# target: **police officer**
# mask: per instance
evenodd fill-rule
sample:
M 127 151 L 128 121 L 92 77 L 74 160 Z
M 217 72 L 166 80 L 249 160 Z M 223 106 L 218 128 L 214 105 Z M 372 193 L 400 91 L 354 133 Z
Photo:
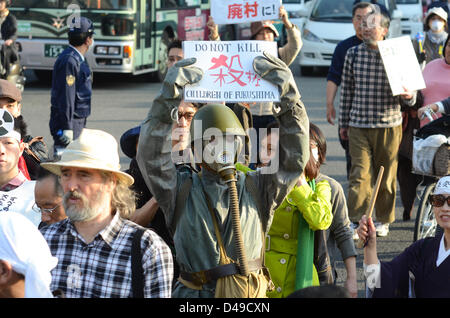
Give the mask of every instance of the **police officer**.
M 88 64 L 85 58 L 85 54 L 93 43 L 94 28 L 92 21 L 82 16 L 78 21 L 74 20 L 74 22 L 68 33 L 69 45 L 58 57 L 54 65 L 52 81 L 51 100 L 50 131 L 54 140 L 54 157 L 58 158 L 65 147 L 72 141 L 77 139 L 86 124 L 86 120 L 91 112 L 92 73 Z

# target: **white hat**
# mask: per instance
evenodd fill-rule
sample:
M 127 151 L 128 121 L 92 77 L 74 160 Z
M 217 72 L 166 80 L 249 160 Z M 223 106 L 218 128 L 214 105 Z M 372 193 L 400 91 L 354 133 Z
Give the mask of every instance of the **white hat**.
M 447 12 L 442 8 L 440 7 L 434 7 L 430 9 L 429 9 L 427 13 L 425 18 L 425 22 L 428 23 L 428 18 L 432 15 L 430 14 L 434 14 L 438 16 L 444 20 L 446 22 L 447 22 L 448 16 Z
M 438 194 L 450 194 L 450 176 L 445 176 L 441 178 L 440 178 L 435 187 L 433 194 L 437 195 Z
M 19 142 L 21 141 L 21 137 L 20 133 L 14 130 L 14 118 L 7 110 L 1 109 L 0 110 L 0 138 L 6 137 L 10 137 L 15 139 Z
M 108 133 L 100 130 L 84 129 L 79 137 L 68 145 L 66 149 L 62 153 L 60 161 L 56 162 L 41 163 L 42 167 L 58 175 L 61 175 L 61 167 L 74 167 L 94 169 L 112 172 L 128 186 L 133 185 L 134 181 L 132 176 L 124 172 L 120 171 L 120 163 L 118 149 L 118 144 L 114 137 Z
M 24 275 L 25 279 L 25 298 L 52 298 L 53 296 L 50 290 L 51 278 L 51 270 L 57 266 L 58 259 L 52 256 L 50 249 L 45 239 L 34 224 L 21 214 L 13 212 L 0 212 L 0 259 L 9 262 L 15 272 Z

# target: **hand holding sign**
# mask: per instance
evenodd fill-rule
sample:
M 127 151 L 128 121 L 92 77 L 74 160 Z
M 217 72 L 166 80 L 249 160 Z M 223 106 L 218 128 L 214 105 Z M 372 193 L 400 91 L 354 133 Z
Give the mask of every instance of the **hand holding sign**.
M 301 99 L 292 73 L 288 66 L 281 60 L 273 56 L 269 53 L 265 51 L 263 56 L 259 56 L 254 59 L 253 65 L 255 72 L 261 76 L 264 79 L 278 86 L 280 93 L 282 111 L 287 110 L 292 105 L 296 103 Z

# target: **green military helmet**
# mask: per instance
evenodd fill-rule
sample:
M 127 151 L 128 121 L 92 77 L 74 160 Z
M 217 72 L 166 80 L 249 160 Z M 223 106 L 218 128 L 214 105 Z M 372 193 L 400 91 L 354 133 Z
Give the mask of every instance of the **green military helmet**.
M 191 123 L 190 130 L 191 142 L 204 136 L 205 131 L 209 128 L 216 128 L 224 134 L 226 133 L 230 135 L 243 136 L 247 136 L 237 116 L 228 106 L 221 104 L 208 104 L 201 107 L 195 114 Z M 201 124 L 201 135 L 199 128 L 195 126 L 198 125 Z

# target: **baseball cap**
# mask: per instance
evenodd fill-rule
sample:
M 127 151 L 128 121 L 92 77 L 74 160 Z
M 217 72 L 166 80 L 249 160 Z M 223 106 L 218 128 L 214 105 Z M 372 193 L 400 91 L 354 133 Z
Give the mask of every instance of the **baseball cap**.
M 5 97 L 7 97 L 19 102 L 22 100 L 22 96 L 21 92 L 16 86 L 16 85 L 9 81 L 2 79 L 0 79 L 0 98 Z
M 76 18 L 73 19 L 69 29 L 69 33 L 91 33 L 95 35 L 93 22 L 89 19 L 85 17 L 80 17 L 79 21 L 76 20 Z
M 251 37 L 253 38 L 264 28 L 269 28 L 275 35 L 275 37 L 278 37 L 279 35 L 278 31 L 272 23 L 271 21 L 257 21 L 251 23 Z

